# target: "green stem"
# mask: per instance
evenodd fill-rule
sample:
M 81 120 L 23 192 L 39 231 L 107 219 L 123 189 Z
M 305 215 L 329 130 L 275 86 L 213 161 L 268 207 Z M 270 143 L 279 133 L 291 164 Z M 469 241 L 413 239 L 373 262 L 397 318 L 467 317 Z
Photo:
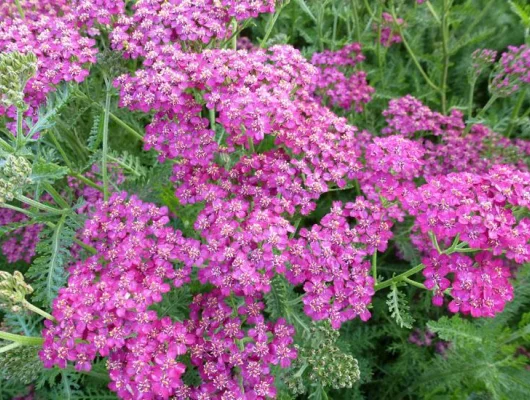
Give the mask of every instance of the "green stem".
M 34 312 L 40 315 L 46 319 L 50 320 L 54 322 L 57 322 L 55 318 L 53 316 L 39 308 L 30 303 L 26 300 L 24 299 L 22 303 L 23 306 L 29 310 Z
M 426 4 L 427 7 L 435 19 L 438 24 L 442 23 L 441 22 L 440 18 L 436 12 L 430 1 L 427 1 Z
M 40 337 L 31 337 L 14 334 L 8 332 L 0 331 L 0 339 L 2 339 L 21 344 L 22 345 L 42 345 L 44 341 L 44 339 Z
M 15 148 L 14 148 L 10 145 L 4 140 L 0 138 L 0 144 L 6 151 L 11 152 L 9 153 L 15 152 Z
M 232 27 L 234 34 L 232 35 L 231 42 L 231 47 L 233 50 L 237 50 L 237 36 L 238 38 L 237 31 L 238 27 L 237 20 L 233 19 L 232 23 Z
M 385 288 L 397 283 L 421 271 L 425 268 L 425 265 L 421 264 L 419 264 L 419 265 L 403 273 L 385 281 L 374 286 L 375 291 L 378 291 Z
M 0 354 L 5 353 L 9 351 L 22 346 L 22 345 L 23 344 L 14 342 L 10 344 L 2 347 L 0 349 Z
M 17 126 L 16 135 L 17 133 L 16 140 L 16 147 L 19 151 L 23 146 L 24 142 L 23 125 L 23 110 L 19 108 L 17 108 L 17 113 L 16 118 Z
M 87 178 L 81 174 L 76 172 L 71 171 L 70 174 L 72 176 L 78 179 L 87 185 L 102 192 L 103 192 L 103 187 L 97 184 L 91 180 Z
M 442 113 L 445 115 L 447 112 L 447 82 L 449 66 L 449 58 L 448 39 L 449 41 L 448 21 L 449 9 L 450 9 L 448 0 L 443 0 L 442 19 L 441 27 L 442 33 L 442 41 L 443 63 L 443 69 L 441 85 L 441 93 Z
M 374 281 L 374 285 L 377 285 L 377 250 L 375 250 L 373 255 L 372 256 L 372 274 Z
M 283 5 L 271 16 L 270 16 L 269 20 L 266 26 L 266 32 L 260 43 L 260 47 L 263 48 L 265 47 L 267 42 L 278 19 L 284 7 Z
M 295 228 L 293 232 L 291 233 L 290 237 L 291 239 L 295 236 L 302 218 L 298 218 L 295 222 L 294 224 L 294 228 Z
M 470 86 L 469 98 L 468 103 L 468 119 L 471 119 L 473 114 L 473 108 L 474 92 L 477 79 L 476 77 L 473 77 Z
M 362 0 L 364 1 L 364 4 L 367 10 L 371 17 L 372 18 L 375 20 L 375 15 L 369 4 L 370 3 L 366 0 Z
M 498 95 L 493 95 L 479 113 L 476 117 L 476 119 L 480 119 L 489 108 L 493 105 L 495 101 L 499 98 Z M 463 136 L 466 136 L 470 131 L 473 125 L 474 124 L 468 123 L 463 133 Z
M 98 250 L 93 247 L 86 244 L 80 240 L 76 238 L 74 238 L 73 241 L 84 249 L 92 254 L 96 254 Z M 55 224 L 51 222 L 46 222 L 45 225 L 53 229 L 56 227 L 56 224 Z
M 210 129 L 212 129 L 215 133 L 216 129 L 216 123 L 215 112 L 216 114 L 215 108 L 211 108 L 210 110 L 209 108 L 209 115 Z
M 57 204 L 61 207 L 65 209 L 71 208 L 70 207 L 70 206 L 66 201 L 55 189 L 52 185 L 48 183 L 44 183 L 43 185 L 45 190 L 49 193 Z
M 22 19 L 25 19 L 25 14 L 23 8 L 21 7 L 20 0 L 15 0 L 15 3 L 19 14 Z
M 428 290 L 426 286 L 423 284 L 410 279 L 406 277 L 402 279 L 404 280 L 403 281 L 411 285 L 421 289 Z
M 58 150 L 66 164 L 70 169 L 73 169 L 73 165 L 70 160 L 57 138 L 53 133 L 52 130 L 48 130 L 47 133 Z
M 109 197 L 109 192 L 108 188 L 109 184 L 108 177 L 108 170 L 107 166 L 108 158 L 108 147 L 109 125 L 109 121 L 110 107 L 111 97 L 110 82 L 107 80 L 106 96 L 104 113 L 103 134 L 102 166 L 103 188 L 104 200 L 107 201 Z
M 74 238 L 74 242 L 80 246 L 84 249 L 93 254 L 97 254 L 97 250 L 93 247 L 86 244 L 80 240 L 76 238 Z
M 352 0 L 351 4 L 352 4 L 353 17 L 355 26 L 356 37 L 356 41 L 358 42 L 362 41 L 361 40 L 360 21 L 357 9 L 357 0 Z
M 481 21 L 489 10 L 490 7 L 494 4 L 496 0 L 490 0 L 488 4 L 487 4 L 483 7 L 481 12 L 478 16 L 474 18 L 472 23 L 469 25 L 467 29 L 462 36 L 462 38 L 466 38 L 471 32 Z
M 18 212 L 22 213 L 32 218 L 36 216 L 35 215 L 29 211 L 6 203 L 2 203 L 4 204 L 0 204 L 0 207 L 3 208 L 11 209 Z
M 515 107 L 512 113 L 510 120 L 509 125 L 505 133 L 506 138 L 507 136 L 509 139 L 511 135 L 515 125 L 515 119 L 517 118 L 521 108 L 526 96 L 526 92 L 523 88 L 523 90 L 521 90 Z
M 143 141 L 143 135 L 130 126 L 114 114 L 111 112 L 109 112 L 110 119 L 111 119 L 131 134 L 141 141 Z M 79 91 L 76 92 L 79 94 L 87 101 L 103 110 L 106 108 L 99 103 L 93 100 L 84 93 L 79 90 Z
M 46 205 L 38 202 L 25 196 L 21 195 L 17 195 L 16 198 L 18 200 L 33 207 L 37 208 L 44 211 L 56 214 L 63 214 L 70 210 L 60 210 Z
M 438 92 L 441 92 L 441 88 L 434 84 L 429 77 L 420 64 L 416 56 L 410 46 L 404 35 L 401 27 L 397 20 L 396 12 L 393 5 L 391 11 L 393 20 L 400 35 L 403 43 L 413 62 L 424 79 L 429 86 Z
M 111 119 L 131 134 L 141 141 L 143 141 L 143 135 L 142 135 L 118 117 L 111 112 L 109 112 L 109 115 Z

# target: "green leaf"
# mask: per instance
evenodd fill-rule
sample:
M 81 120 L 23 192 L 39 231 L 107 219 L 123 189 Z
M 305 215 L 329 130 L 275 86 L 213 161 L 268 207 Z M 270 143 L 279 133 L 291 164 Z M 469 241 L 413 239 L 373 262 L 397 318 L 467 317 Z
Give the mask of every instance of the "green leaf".
M 115 163 L 121 167 L 126 174 L 130 176 L 134 179 L 137 179 L 146 176 L 148 171 L 146 167 L 143 166 L 139 158 L 139 157 L 130 154 L 126 151 L 121 153 L 115 152 L 109 152 L 108 157 L 109 161 Z
M 75 228 L 72 221 L 67 221 L 64 214 L 54 228 L 45 227 L 41 233 L 40 237 L 41 239 L 36 249 L 39 256 L 35 259 L 32 265 L 27 272 L 27 277 L 32 279 L 31 283 L 35 290 L 33 297 L 47 305 L 51 304 L 52 300 L 56 297 L 58 289 L 66 283 L 66 272 L 64 267 L 69 258 L 70 253 L 69 250 L 73 242 L 75 235 Z
M 68 172 L 68 168 L 52 163 L 45 163 L 40 160 L 33 164 L 32 173 L 30 177 L 33 183 L 52 183 L 57 180 L 62 179 Z
M 70 98 L 70 92 L 68 84 L 63 84 L 54 92 L 48 95 L 47 103 L 39 109 L 39 114 L 37 122 L 31 126 L 28 136 L 31 138 L 38 133 L 51 128 L 55 125 L 55 119 L 59 116 L 60 112 Z
M 430 321 L 427 325 L 432 332 L 437 333 L 441 339 L 452 342 L 454 346 L 460 347 L 463 346 L 468 346 L 472 344 L 478 345 L 484 342 L 484 336 L 480 329 L 469 321 L 456 316 L 449 318 L 444 316 L 437 321 Z
M 1 226 L 0 227 L 0 237 L 4 235 L 8 234 L 18 229 L 33 225 L 36 224 L 32 221 L 24 221 L 26 222 L 21 222 L 13 223 Z
M 312 12 L 309 7 L 304 0 L 296 0 L 297 3 L 302 10 L 316 23 L 318 22 L 316 18 Z
M 530 4 L 524 4 L 523 2 L 519 1 L 509 1 L 510 7 L 513 12 L 518 15 L 521 20 L 523 24 L 526 28 L 530 29 Z
M 398 289 L 397 285 L 393 284 L 387 298 L 387 304 L 392 317 L 400 327 L 405 328 L 411 329 L 413 324 L 415 320 L 410 313 L 410 308 L 406 299 L 405 294 Z

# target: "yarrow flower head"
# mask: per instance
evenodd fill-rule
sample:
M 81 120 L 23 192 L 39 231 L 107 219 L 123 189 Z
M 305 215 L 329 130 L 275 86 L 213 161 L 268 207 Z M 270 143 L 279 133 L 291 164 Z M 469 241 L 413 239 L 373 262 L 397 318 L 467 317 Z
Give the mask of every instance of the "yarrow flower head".
M 472 61 L 470 72 L 471 78 L 475 78 L 481 75 L 483 71 L 489 67 L 496 61 L 497 55 L 497 51 L 488 49 L 478 49 L 473 52 L 471 57 Z
M 449 308 L 454 312 L 459 310 L 464 313 L 470 313 L 474 316 L 493 316 L 502 310 L 506 302 L 512 300 L 512 289 L 508 279 L 510 275 L 508 265 L 501 256 L 517 264 L 527 263 L 530 258 L 530 220 L 526 218 L 516 219 L 513 210 L 514 206 L 528 208 L 530 204 L 529 174 L 509 167 L 498 166 L 491 169 L 489 173 L 480 175 L 467 173 L 451 174 L 428 179 L 428 183 L 407 194 L 403 200 L 405 209 L 416 218 L 413 228 L 413 241 L 420 249 L 431 254 L 430 258 L 424 260 L 426 281 L 425 285 L 436 293 L 433 302 L 437 305 L 442 305 L 444 292 L 450 287 L 450 281 L 445 277 L 450 273 L 455 273 L 451 293 L 454 299 Z M 463 256 L 459 252 L 463 245 L 453 247 L 461 241 L 478 253 L 473 256 Z M 439 255 L 441 245 L 453 250 Z M 435 246 L 430 245 L 429 235 L 434 242 Z
M 10 53 L 18 52 L 23 54 L 34 53 L 37 57 L 37 72 L 26 84 L 24 90 L 24 101 L 30 108 L 28 115 L 35 116 L 38 107 L 45 101 L 47 93 L 55 90 L 54 86 L 63 81 L 68 81 L 82 82 L 88 74 L 86 66 L 96 62 L 96 56 L 95 40 L 83 35 L 68 7 L 43 6 L 48 12 L 35 11 L 23 19 L 16 12 L 9 16 L 0 20 L 0 51 Z M 0 114 L 6 114 L 13 118 L 14 110 L 6 106 L 0 109 Z M 28 7 L 32 10 L 33 3 L 28 1 Z M 40 5 L 36 8 L 40 11 Z
M 392 15 L 383 11 L 382 16 L 382 20 L 380 26 L 375 23 L 373 29 L 378 32 L 380 29 L 380 43 L 385 47 L 389 47 L 394 44 L 401 43 L 402 39 L 401 34 L 396 26 L 396 25 L 400 27 L 405 25 L 405 21 L 401 18 L 397 18 L 395 21 Z
M 274 12 L 275 0 L 250 0 L 246 1 L 234 0 L 213 1 L 209 0 L 188 1 L 174 0 L 169 1 L 155 0 L 139 0 L 133 6 L 134 12 L 132 16 L 123 15 L 119 18 L 110 38 L 114 49 L 123 51 L 126 56 L 134 58 L 144 57 L 148 60 L 153 59 L 166 47 L 180 47 L 179 42 L 193 42 L 206 44 L 214 40 L 225 40 L 232 34 L 231 20 L 241 21 L 252 17 L 256 17 L 261 13 Z
M 315 225 L 309 230 L 303 228 L 300 232 L 300 237 L 290 240 L 288 258 L 289 268 L 286 274 L 287 279 L 293 284 L 302 284 L 306 293 L 303 299 L 304 309 L 307 315 L 316 320 L 328 319 L 336 330 L 342 323 L 358 316 L 365 322 L 371 315 L 368 308 L 374 293 L 374 280 L 369 274 L 371 263 L 365 259 L 377 251 L 384 251 L 392 234 L 390 230 L 391 223 L 380 206 L 359 197 L 354 203 L 347 203 L 343 207 L 341 203 L 334 203 L 330 214 L 324 217 L 319 225 Z M 356 221 L 355 225 L 350 228 L 348 221 Z
M 356 112 L 362 112 L 363 104 L 370 102 L 374 89 L 368 85 L 366 72 L 362 71 L 346 71 L 365 59 L 361 51 L 361 46 L 358 42 L 345 46 L 341 49 L 337 51 L 333 51 L 327 50 L 321 53 L 314 53 L 312 59 L 312 64 L 319 67 L 320 71 L 317 77 L 314 90 L 319 98 L 329 98 L 331 105 L 337 106 L 347 110 L 354 108 Z
M 501 97 L 505 97 L 510 95 L 518 90 L 522 87 L 530 84 L 530 48 L 526 44 L 519 47 L 509 46 L 507 51 L 503 53 L 498 63 L 494 72 L 495 75 L 490 84 L 490 92 Z

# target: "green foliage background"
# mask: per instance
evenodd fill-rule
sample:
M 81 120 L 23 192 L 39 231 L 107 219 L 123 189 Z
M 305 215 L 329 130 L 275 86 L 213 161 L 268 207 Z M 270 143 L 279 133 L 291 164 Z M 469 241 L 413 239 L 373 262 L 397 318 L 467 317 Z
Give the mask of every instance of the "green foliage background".
M 444 310 L 433 307 L 426 292 L 416 288 L 393 286 L 388 293 L 378 293 L 374 299 L 372 319 L 365 323 L 356 320 L 346 323 L 331 343 L 339 361 L 350 355 L 358 361 L 361 380 L 350 389 L 335 390 L 329 383 L 329 377 L 310 378 L 311 371 L 297 364 L 288 372 L 278 372 L 279 399 L 332 399 L 343 400 L 366 399 L 530 399 L 529 361 L 523 352 L 530 347 L 530 273 L 527 265 L 521 268 L 514 283 L 516 290 L 515 300 L 495 319 L 477 320 L 446 315 Z M 476 48 L 490 48 L 502 52 L 508 46 L 529 42 L 530 8 L 524 1 L 474 0 L 436 0 L 420 5 L 413 0 L 396 1 L 344 0 L 291 0 L 284 3 L 266 44 L 285 43 L 294 45 L 308 57 L 316 51 L 339 48 L 354 41 L 361 42 L 367 59 L 357 67 L 366 71 L 370 83 L 376 90 L 372 101 L 361 114 L 335 110 L 353 124 L 376 135 L 385 124 L 381 114 L 390 99 L 411 94 L 438 111 L 444 106 L 439 92 L 430 87 L 421 71 L 438 86 L 444 80 L 444 43 L 439 21 L 447 11 L 449 29 L 446 46 L 448 71 L 446 109 L 458 108 L 468 112 L 470 55 Z M 50 181 L 67 191 L 65 167 L 82 174 L 93 164 L 101 161 L 106 79 L 137 67 L 134 63 L 104 51 L 89 78 L 78 87 L 64 85 L 50 98 L 35 129 L 44 133 L 35 146 L 34 171 L 40 171 L 40 183 L 34 187 L 35 194 L 42 193 L 42 185 Z M 110 116 L 108 162 L 119 164 L 128 178 L 121 187 L 145 200 L 168 206 L 179 218 L 174 224 L 188 236 L 194 236 L 193 223 L 201 206 L 182 206 L 174 196 L 169 180 L 171 165 L 157 163 L 155 153 L 143 151 L 141 143 L 130 131 L 143 131 L 149 116 L 122 110 L 117 107 L 117 93 L 111 89 L 110 112 L 124 122 L 126 126 Z M 38 347 L 24 347 L 0 356 L 0 400 L 34 390 L 41 399 L 112 399 L 116 397 L 106 387 L 108 380 L 104 362 L 99 362 L 90 373 L 79 373 L 72 370 L 44 370 L 37 358 Z M 16 269 L 26 273 L 37 292 L 31 301 L 47 310 L 59 287 L 64 283 L 73 233 L 83 222 L 80 216 L 72 214 L 44 229 L 37 256 L 32 265 L 11 265 L 0 258 L 0 269 L 10 271 Z M 267 313 L 273 318 L 284 317 L 297 328 L 297 344 L 307 347 L 315 328 L 304 315 L 296 299 L 301 296 L 280 277 L 276 277 L 270 294 L 266 297 Z M 519 98 L 500 99 L 480 120 L 499 132 L 509 131 L 521 138 L 530 139 L 529 98 L 527 89 Z M 408 240 L 405 223 L 396 227 L 394 244 L 379 260 L 379 273 L 387 279 L 418 264 L 418 254 Z M 377 24 L 383 12 L 393 13 L 406 21 L 403 31 L 406 43 L 386 48 L 379 44 Z M 205 289 L 193 286 L 173 291 L 156 308 L 160 316 L 168 315 L 179 320 L 186 318 L 191 295 Z M 12 332 L 39 337 L 43 319 L 30 315 L 5 312 L 2 316 L 2 326 Z M 353 190 L 323 194 L 316 211 L 301 223 L 308 227 L 326 213 L 334 200 L 352 200 Z M 445 341 L 450 343 L 444 354 L 437 353 L 434 346 L 417 346 L 409 341 L 412 330 L 436 333 L 434 343 Z M 247 26 L 242 33 L 257 42 L 263 39 L 275 15 L 265 16 Z M 473 108 L 479 109 L 488 102 L 488 77 L 486 73 L 477 80 Z M 288 385 L 298 373 L 304 394 L 293 395 Z M 394 258 L 396 249 L 405 255 L 406 261 Z M 323 335 L 314 346 L 319 347 L 325 339 Z

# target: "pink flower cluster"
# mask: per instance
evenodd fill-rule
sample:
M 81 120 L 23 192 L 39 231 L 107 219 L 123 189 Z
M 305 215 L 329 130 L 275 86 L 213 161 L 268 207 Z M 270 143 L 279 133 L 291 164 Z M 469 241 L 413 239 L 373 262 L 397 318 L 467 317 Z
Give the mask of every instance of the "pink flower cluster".
M 490 85 L 490 90 L 502 96 L 508 96 L 518 90 L 522 86 L 530 84 L 530 47 L 526 45 L 522 45 L 518 47 L 509 46 L 507 51 L 503 53 L 497 67 L 496 73 Z
M 423 262 L 426 267 L 423 272 L 426 278 L 424 286 L 434 291 L 433 304 L 440 306 L 444 303 L 444 293 L 451 286 L 450 295 L 452 299 L 448 305 L 449 310 L 455 313 L 470 314 L 474 317 L 493 317 L 498 313 L 503 311 L 505 304 L 513 299 L 513 288 L 509 280 L 511 276 L 510 269 L 504 260 L 500 258 L 494 258 L 490 252 L 479 252 L 473 257 L 465 256 L 458 253 L 447 255 L 432 251 L 429 257 L 424 258 Z M 450 273 L 453 277 L 452 282 L 447 278 Z
M 71 0 L 71 8 L 79 26 L 84 26 L 89 28 L 88 31 L 92 34 L 98 33 L 94 28 L 94 24 L 111 25 L 113 16 L 120 16 L 124 14 L 125 10 L 125 2 L 122 0 Z
M 36 224 L 22 226 L 10 232 L 2 238 L 2 252 L 9 263 L 14 263 L 18 261 L 22 261 L 29 263 L 35 254 L 37 244 L 39 240 L 39 234 L 42 229 L 42 225 Z M 0 227 L 18 223 L 24 223 L 30 219 L 23 214 L 13 210 L 5 208 L 0 208 Z
M 503 154 L 505 149 L 513 149 L 522 156 L 527 152 L 527 145 L 521 141 L 507 139 L 480 124 L 474 124 L 466 135 L 465 126 L 463 115 L 459 110 L 451 110 L 450 114 L 446 116 L 432 110 L 414 97 L 409 95 L 402 98 L 390 100 L 388 109 L 382 112 L 389 124 L 381 131 L 386 134 L 393 134 L 398 133 L 406 137 L 418 136 L 425 151 L 423 175 L 428 176 L 433 176 L 455 172 L 462 172 L 483 173 L 496 164 L 513 163 L 513 160 L 507 160 Z M 526 170 L 527 167 L 521 157 L 517 162 L 518 169 Z M 435 140 L 432 136 L 440 137 Z
M 478 49 L 473 52 L 471 57 L 472 59 L 472 70 L 474 75 L 478 76 L 488 67 L 494 63 L 497 57 L 497 51 L 488 49 Z
M 225 304 L 226 298 L 219 290 L 197 298 L 191 311 L 190 320 L 183 322 L 173 322 L 167 317 L 161 319 L 148 307 L 162 300 L 162 295 L 170 290 L 169 279 L 178 287 L 189 281 L 192 266 L 201 266 L 206 260 L 207 248 L 196 240 L 184 238 L 180 232 L 168 227 L 167 209 L 144 203 L 134 197 L 128 199 L 126 193 L 117 193 L 107 202 L 99 202 L 91 219 L 87 220 L 83 234 L 84 242 L 96 248 L 98 253 L 71 266 L 68 286 L 61 289 L 53 307 L 53 314 L 59 323 L 46 322 L 44 347 L 40 354 L 46 368 L 56 365 L 64 369 L 68 362 L 74 362 L 77 370 L 89 370 L 96 356 L 108 357 L 108 367 L 111 380 L 110 388 L 123 399 L 167 399 L 172 396 L 178 399 L 224 399 L 224 395 L 240 388 L 237 369 L 241 369 L 243 387 L 255 396 L 248 399 L 263 399 L 274 394 L 273 378 L 269 374 L 269 364 L 288 365 L 297 354 L 291 347 L 293 330 L 282 321 L 266 325 L 261 314 L 262 304 L 249 296 L 237 311 L 241 318 L 232 317 L 234 310 Z M 204 382 L 197 388 L 186 386 L 181 379 L 187 368 L 179 357 L 189 353 Z M 244 330 L 243 324 L 255 326 Z M 268 332 L 273 334 L 270 340 Z
M 440 113 L 433 111 L 417 99 L 409 95 L 404 97 L 390 100 L 387 110 L 383 111 L 383 116 L 385 116 L 388 126 L 381 131 L 385 134 L 400 133 L 406 137 L 413 137 L 416 133 L 421 132 L 437 136 L 450 134 L 455 132 L 460 133 L 465 127 L 462 113 L 457 110 L 451 110 L 450 114 L 446 116 Z
M 176 42 L 193 42 L 206 44 L 213 40 L 225 40 L 233 33 L 229 23 L 233 17 L 237 21 L 256 17 L 261 13 L 274 12 L 275 0 L 224 0 L 220 1 L 208 0 L 139 0 L 133 7 L 135 13 L 131 16 L 123 15 L 119 18 L 111 35 L 112 46 L 118 50 L 123 50 L 125 55 L 133 58 L 144 57 L 149 61 L 155 60 L 167 47 L 180 47 Z
M 354 108 L 356 112 L 362 112 L 363 105 L 369 102 L 374 91 L 372 87 L 368 85 L 366 73 L 363 71 L 353 71 L 347 72 L 348 67 L 351 68 L 365 59 L 361 52 L 361 45 L 358 43 L 354 43 L 344 46 L 341 50 L 335 51 L 327 50 L 321 53 L 314 53 L 312 60 L 312 64 L 319 67 L 320 71 L 317 77 L 314 90 L 319 97 L 325 102 L 328 98 L 331 105 L 340 107 L 346 110 Z
M 113 195 L 108 202 L 100 203 L 91 219 L 87 220 L 82 239 L 97 249 L 97 254 L 71 265 L 68 286 L 61 289 L 54 302 L 53 313 L 59 324 L 47 321 L 44 333 L 45 342 L 41 354 L 45 367 L 57 365 L 64 369 L 68 361 L 73 361 L 78 370 L 89 370 L 96 355 L 109 356 L 110 374 L 114 389 L 124 398 L 137 398 L 146 390 L 143 382 L 153 374 L 168 374 L 172 385 L 178 385 L 180 377 L 184 371 L 183 365 L 174 361 L 175 355 L 182 354 L 182 346 L 189 344 L 189 338 L 183 325 L 164 320 L 158 320 L 155 312 L 148 309 L 151 304 L 162 301 L 162 294 L 170 290 L 170 286 L 166 281 L 171 278 L 178 287 L 188 280 L 193 265 L 202 263 L 201 246 L 198 242 L 183 238 L 180 233 L 168 227 L 167 209 L 144 203 L 133 197 L 130 199 L 123 193 Z M 122 368 L 112 367 L 119 362 Z
M 188 330 L 196 335 L 197 339 L 190 347 L 191 363 L 197 367 L 203 384 L 196 388 L 184 388 L 178 394 L 178 399 L 238 399 L 263 400 L 276 397 L 276 389 L 271 371 L 271 365 L 278 365 L 286 369 L 297 354 L 293 346 L 294 329 L 281 319 L 275 323 L 265 322 L 262 312 L 264 304 L 255 297 L 248 297 L 235 309 L 226 304 L 235 297 L 227 298 L 217 289 L 210 293 L 197 295 L 190 307 L 191 313 L 187 326 Z
M 383 12 L 382 15 L 382 20 L 379 27 L 376 23 L 374 26 L 374 30 L 379 32 L 380 29 L 380 43 L 385 47 L 389 47 L 394 44 L 401 43 L 402 39 L 401 35 L 397 29 L 395 25 L 401 26 L 405 26 L 405 22 L 402 18 L 397 18 L 395 23 L 393 17 L 389 13 Z
M 503 309 L 505 303 L 512 299 L 512 289 L 508 280 L 509 270 L 502 258 L 493 258 L 502 256 L 519 264 L 530 261 L 530 218 L 517 219 L 514 214 L 513 207 L 530 207 L 530 173 L 515 170 L 511 167 L 497 166 L 484 174 L 458 173 L 429 178 L 426 184 L 406 194 L 403 199 L 403 205 L 406 211 L 415 217 L 413 241 L 422 251 L 429 252 L 433 248 L 427 234 L 433 235 L 441 245 L 447 247 L 456 241 L 461 241 L 478 253 L 471 257 L 460 255 L 457 248 L 455 253 L 439 255 L 435 252 L 423 263 L 428 267 L 423 271 L 427 279 L 425 285 L 436 293 L 433 302 L 437 305 L 442 305 L 444 291 L 451 286 L 449 281 L 445 276 L 450 273 L 455 274 L 451 294 L 454 299 L 449 307 L 452 312 L 459 311 L 477 316 L 492 316 Z
M 334 203 L 330 214 L 323 217 L 320 223 L 309 230 L 304 228 L 300 232 L 300 238 L 290 240 L 288 260 L 289 268 L 285 276 L 294 285 L 302 284 L 306 294 L 303 299 L 304 309 L 307 315 L 316 320 L 328 319 L 336 330 L 341 324 L 358 316 L 365 322 L 371 315 L 367 308 L 374 293 L 374 280 L 370 275 L 371 263 L 365 259 L 377 251 L 385 251 L 392 235 L 391 228 L 392 224 L 381 206 L 358 197 L 355 202 L 343 205 L 339 202 Z M 355 221 L 355 225 L 350 228 L 350 221 Z
M 82 82 L 89 73 L 87 66 L 96 62 L 96 55 L 95 40 L 85 36 L 80 32 L 74 16 L 66 11 L 64 15 L 60 15 L 57 9 L 47 4 L 39 6 L 36 11 L 23 19 L 16 13 L 11 16 L 0 19 L 0 52 L 12 52 L 17 51 L 23 53 L 32 52 L 37 56 L 38 62 L 37 74 L 29 81 L 25 88 L 26 100 L 30 107 L 29 115 L 34 115 L 37 109 L 45 100 L 47 94 L 54 90 L 54 86 L 63 81 Z M 14 110 L 5 110 L 0 107 L 0 115 L 14 116 Z M 46 8 L 50 13 L 41 12 L 41 8 Z

